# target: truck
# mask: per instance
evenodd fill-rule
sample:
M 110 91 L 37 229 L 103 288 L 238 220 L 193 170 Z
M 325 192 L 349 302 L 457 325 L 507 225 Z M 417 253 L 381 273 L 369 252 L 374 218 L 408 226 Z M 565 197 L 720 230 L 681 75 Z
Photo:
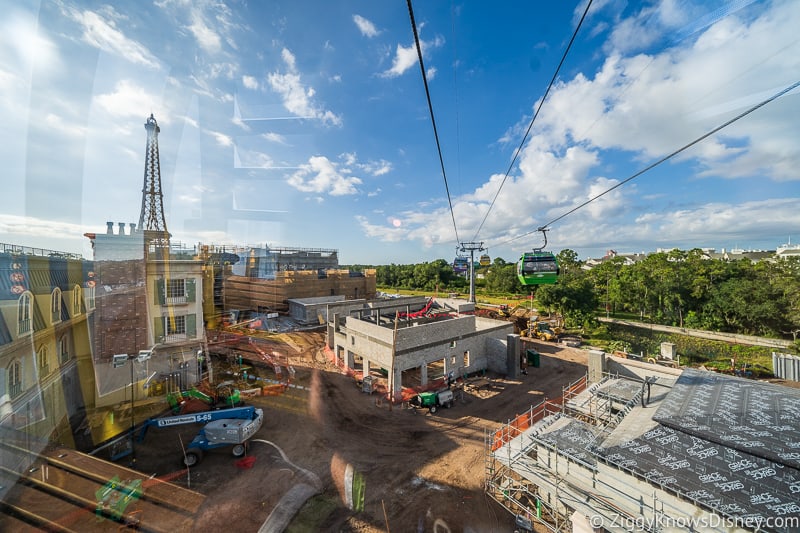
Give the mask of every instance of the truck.
M 424 408 L 428 408 L 430 413 L 432 414 L 436 412 L 440 406 L 451 408 L 454 402 L 454 395 L 452 390 L 447 389 L 436 392 L 422 392 L 418 394 L 411 400 L 411 404 L 415 407 Z
M 161 428 L 179 425 L 201 423 L 205 424 L 198 433 L 188 445 L 184 454 L 183 462 L 188 467 L 194 466 L 201 461 L 205 451 L 232 445 L 232 453 L 234 457 L 242 457 L 246 452 L 247 441 L 262 427 L 264 413 L 262 409 L 251 406 L 239 407 L 181 415 L 149 418 L 143 425 L 138 437 L 139 442 L 143 441 L 148 429 L 152 426 Z

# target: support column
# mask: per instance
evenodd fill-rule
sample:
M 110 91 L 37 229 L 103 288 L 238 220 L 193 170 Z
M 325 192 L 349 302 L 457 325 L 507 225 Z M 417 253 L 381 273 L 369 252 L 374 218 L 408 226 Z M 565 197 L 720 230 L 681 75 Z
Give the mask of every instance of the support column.
M 338 318 L 338 314 L 333 314 L 332 320 L 329 320 L 326 328 L 327 338 L 326 340 L 328 348 L 334 349 L 335 341 L 336 326 Z
M 400 401 L 402 398 L 402 371 L 400 368 L 392 366 L 394 367 L 390 370 L 393 372 L 393 377 L 394 377 L 392 386 L 393 390 L 390 393 L 393 401 Z
M 423 363 L 420 368 L 420 373 L 421 385 L 427 385 L 428 381 L 428 379 L 427 364 Z
M 589 383 L 597 383 L 601 381 L 605 372 L 607 371 L 606 354 L 603 350 L 590 350 L 588 358 L 588 379 Z
M 363 376 L 368 376 L 370 373 L 370 363 L 368 359 L 362 357 L 363 372 Z
M 517 379 L 520 375 L 520 360 L 521 354 L 520 335 L 516 334 L 508 334 L 507 337 L 506 372 L 509 379 Z
M 345 355 L 345 364 L 347 369 L 353 369 L 354 367 L 354 353 L 349 350 L 346 350 Z

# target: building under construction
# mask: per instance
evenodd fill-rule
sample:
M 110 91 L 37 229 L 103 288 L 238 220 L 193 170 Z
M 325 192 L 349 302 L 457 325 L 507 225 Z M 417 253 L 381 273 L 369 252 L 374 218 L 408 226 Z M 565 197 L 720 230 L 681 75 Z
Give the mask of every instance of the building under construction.
M 590 356 L 588 377 L 566 388 L 561 401 L 544 401 L 487 436 L 486 492 L 516 516 L 517 524 L 528 529 L 537 521 L 553 531 L 800 531 L 800 390 L 792 388 L 695 369 L 680 370 L 613 357 L 594 350 Z
M 200 245 L 199 257 L 206 266 L 205 282 L 206 316 L 211 317 L 235 311 L 254 314 L 289 311 L 289 300 L 299 300 L 313 298 L 338 297 L 349 299 L 375 298 L 376 292 L 376 272 L 373 268 L 357 272 L 338 268 L 338 250 L 329 249 L 284 247 L 262 248 L 216 245 Z
M 352 301 L 332 303 L 327 306 L 327 345 L 333 356 L 335 364 L 342 366 L 347 373 L 356 372 L 366 377 L 376 371 L 376 376 L 385 373 L 388 379 L 387 391 L 391 399 L 399 401 L 415 387 L 426 388 L 433 384 L 461 378 L 489 369 L 515 378 L 519 371 L 519 335 L 513 334 L 513 323 L 475 316 L 474 303 L 461 300 L 418 297 L 403 297 L 394 299 L 370 301 Z

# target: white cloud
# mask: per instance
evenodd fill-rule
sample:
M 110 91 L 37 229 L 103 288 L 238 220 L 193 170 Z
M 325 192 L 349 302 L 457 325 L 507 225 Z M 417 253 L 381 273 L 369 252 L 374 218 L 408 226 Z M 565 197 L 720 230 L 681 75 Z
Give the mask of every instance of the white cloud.
M 284 136 L 277 133 L 272 132 L 268 132 L 263 134 L 262 133 L 262 137 L 267 140 L 274 143 L 286 146 L 290 145 L 289 144 Z
M 244 75 L 242 79 L 243 86 L 248 89 L 255 90 L 259 88 L 259 85 L 257 80 L 254 76 Z
M 290 112 L 299 117 L 318 119 L 325 123 L 332 124 L 338 126 L 342 124 L 341 118 L 331 111 L 320 108 L 313 100 L 315 92 L 312 87 L 307 87 L 301 82 L 301 78 L 296 66 L 296 58 L 289 50 L 284 48 L 281 54 L 288 71 L 284 73 L 275 72 L 268 74 L 268 81 L 272 89 L 282 97 L 284 107 Z
M 63 135 L 80 139 L 86 135 L 88 127 L 71 123 L 65 123 L 61 116 L 50 113 L 45 116 L 45 123 L 48 129 L 52 132 L 56 132 Z
M 372 161 L 372 160 L 364 162 L 359 161 L 356 152 L 340 153 L 339 158 L 346 167 L 354 167 L 376 177 L 387 174 L 392 171 L 392 166 L 391 162 L 381 159 L 382 160 Z
M 0 213 L 0 235 L 4 236 L 4 242 L 12 244 L 17 242 L 25 246 L 51 248 L 53 235 L 58 235 L 61 248 L 55 250 L 76 253 L 74 250 L 81 250 L 84 241 L 88 242 L 82 234 L 92 231 L 97 228 L 89 228 L 80 224 L 54 220 L 50 220 L 27 216 L 10 215 Z
M 98 95 L 95 100 L 96 102 L 105 112 L 114 117 L 126 118 L 127 117 L 141 117 L 143 109 L 153 109 L 155 103 L 161 100 L 148 93 L 145 88 L 140 86 L 129 80 L 121 80 L 116 85 L 113 92 Z M 161 121 L 161 117 L 156 116 L 157 120 Z M 163 120 L 168 121 L 167 116 Z
M 399 77 L 409 69 L 418 64 L 418 55 L 416 46 L 413 42 L 410 46 L 406 47 L 398 44 L 392 62 L 392 66 L 381 74 L 382 77 L 389 78 Z M 420 39 L 420 48 L 422 49 L 423 59 L 429 61 L 425 54 L 431 49 L 440 47 L 444 44 L 444 40 L 440 37 L 436 37 L 433 41 L 427 41 Z M 431 72 L 431 66 L 427 71 Z M 432 73 L 435 74 L 435 68 Z
M 332 196 L 352 195 L 358 193 L 358 187 L 363 181 L 359 178 L 351 175 L 351 171 L 347 168 L 341 168 L 334 162 L 323 156 L 315 156 L 310 158 L 308 164 L 304 165 L 288 178 L 288 184 L 302 192 L 326 193 Z
M 213 137 L 216 141 L 218 145 L 225 147 L 233 146 L 233 139 L 229 136 L 220 132 L 212 131 L 210 130 L 206 132 Z
M 373 23 L 367 19 L 357 14 L 353 16 L 353 20 L 357 26 L 362 35 L 371 38 L 377 36 L 379 32 Z
M 381 74 L 383 77 L 392 78 L 400 76 L 413 66 L 417 64 L 418 60 L 417 50 L 414 44 L 407 47 L 398 44 L 395 55 L 393 59 L 391 68 Z
M 124 58 L 133 63 L 155 68 L 159 66 L 157 58 L 143 45 L 136 41 L 128 38 L 125 34 L 116 27 L 116 22 L 112 19 L 119 17 L 113 8 L 109 7 L 104 11 L 110 18 L 104 18 L 100 13 L 89 11 L 79 11 L 71 8 L 66 10 L 67 14 L 83 27 L 83 40 L 90 45 L 104 51 Z
M 197 9 L 193 9 L 190 16 L 191 20 L 188 28 L 196 40 L 199 46 L 209 53 L 215 53 L 221 50 L 221 40 L 220 35 L 209 26 L 206 22 L 202 12 Z
M 392 171 L 393 168 L 391 162 L 382 159 L 377 161 L 370 161 L 359 165 L 363 170 L 367 172 L 373 176 L 382 176 L 387 174 Z

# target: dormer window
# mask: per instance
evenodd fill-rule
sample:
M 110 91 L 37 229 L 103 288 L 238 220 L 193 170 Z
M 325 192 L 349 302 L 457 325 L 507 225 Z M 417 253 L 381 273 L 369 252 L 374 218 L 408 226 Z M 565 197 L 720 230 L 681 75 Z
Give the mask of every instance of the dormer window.
M 81 311 L 82 290 L 79 285 L 74 285 L 73 289 L 72 302 L 72 315 L 75 316 L 80 315 Z
M 61 311 L 62 293 L 61 289 L 57 287 L 53 291 L 51 297 L 51 323 L 55 325 L 56 324 L 62 321 Z
M 26 290 L 20 297 L 18 301 L 18 334 L 22 335 L 32 332 L 32 327 L 31 319 L 32 313 L 32 296 L 30 292 Z

